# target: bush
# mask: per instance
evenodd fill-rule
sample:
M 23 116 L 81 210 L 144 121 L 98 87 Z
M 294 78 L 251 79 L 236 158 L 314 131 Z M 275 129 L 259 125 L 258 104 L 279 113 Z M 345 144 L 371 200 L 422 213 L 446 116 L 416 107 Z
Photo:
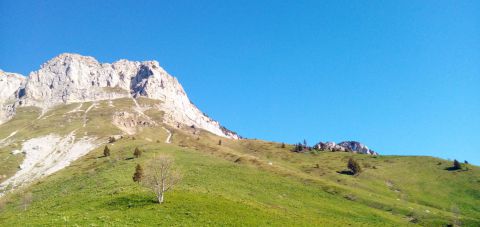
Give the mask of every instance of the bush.
M 347 167 L 352 171 L 353 175 L 357 175 L 362 171 L 360 165 L 352 158 L 351 157 L 348 161 Z

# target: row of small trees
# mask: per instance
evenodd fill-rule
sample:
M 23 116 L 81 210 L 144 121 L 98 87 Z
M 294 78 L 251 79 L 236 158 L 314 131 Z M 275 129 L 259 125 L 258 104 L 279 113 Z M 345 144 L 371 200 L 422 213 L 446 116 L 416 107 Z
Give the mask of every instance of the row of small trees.
M 136 147 L 133 153 L 133 154 L 135 158 L 139 158 L 142 154 L 142 151 L 137 147 Z M 103 151 L 104 157 L 107 157 L 111 155 L 111 152 L 108 146 L 105 146 Z

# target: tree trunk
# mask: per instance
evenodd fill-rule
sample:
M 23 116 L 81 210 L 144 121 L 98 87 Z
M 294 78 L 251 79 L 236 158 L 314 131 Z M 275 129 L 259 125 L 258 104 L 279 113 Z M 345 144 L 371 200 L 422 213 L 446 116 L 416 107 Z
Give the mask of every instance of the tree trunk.
M 163 193 L 160 193 L 157 197 L 159 204 L 163 203 L 164 198 Z

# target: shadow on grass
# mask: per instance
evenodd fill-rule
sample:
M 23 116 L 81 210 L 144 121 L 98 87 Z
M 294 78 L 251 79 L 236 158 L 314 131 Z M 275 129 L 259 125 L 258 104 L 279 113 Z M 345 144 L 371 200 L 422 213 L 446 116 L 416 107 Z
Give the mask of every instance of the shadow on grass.
M 468 171 L 468 166 L 465 170 L 465 168 L 456 168 L 452 166 L 453 167 L 446 167 L 445 170 L 450 171 L 460 171 L 458 172 L 463 171 Z
M 115 209 L 134 208 L 143 207 L 158 203 L 153 197 L 149 197 L 138 195 L 129 195 L 127 196 L 117 197 L 105 202 L 104 206 L 109 208 L 110 209 Z
M 345 175 L 354 175 L 354 173 L 352 171 L 348 170 L 344 170 L 340 171 L 337 171 L 337 173 Z
M 125 160 L 131 160 L 135 158 L 133 157 L 127 157 L 129 158 L 125 158 Z

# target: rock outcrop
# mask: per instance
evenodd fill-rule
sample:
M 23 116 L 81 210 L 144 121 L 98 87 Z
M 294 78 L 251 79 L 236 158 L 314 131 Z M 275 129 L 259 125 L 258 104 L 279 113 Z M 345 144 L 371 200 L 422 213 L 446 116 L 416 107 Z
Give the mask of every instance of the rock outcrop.
M 359 142 L 355 141 L 345 141 L 338 144 L 338 145 L 345 148 L 346 149 L 355 153 L 367 154 L 374 155 L 378 155 L 378 153 L 370 149 L 365 145 Z
M 321 142 L 317 143 L 314 147 L 314 149 L 326 151 L 332 151 L 334 152 L 338 151 L 343 152 L 348 152 L 365 154 L 374 155 L 378 155 L 378 153 L 370 149 L 365 145 L 359 142 L 355 141 L 345 141 L 337 144 L 338 143 L 332 142 Z
M 26 78 L 20 74 L 5 72 L 0 69 L 0 124 L 1 124 L 9 120 L 15 113 L 15 109 L 18 104 L 17 101 L 19 97 L 23 95 L 24 90 L 23 88 L 26 82 Z
M 31 73 L 27 79 L 18 79 L 19 82 L 8 82 L 8 86 L 0 83 L 0 91 L 8 87 L 8 99 L 3 98 L 3 92 L 0 101 L 12 100 L 13 108 L 2 108 L 0 116 L 7 120 L 15 111 L 15 106 L 19 105 L 26 106 L 35 106 L 41 108 L 44 112 L 50 108 L 60 104 L 105 100 L 109 100 L 128 97 L 133 98 L 144 97 L 163 101 L 158 108 L 165 112 L 164 119 L 165 123 L 175 126 L 179 124 L 192 125 L 224 137 L 236 139 L 240 137 L 235 133 L 222 127 L 218 122 L 208 117 L 192 104 L 178 80 L 169 74 L 155 61 L 147 61 L 141 62 L 122 60 L 112 63 L 100 63 L 92 57 L 66 53 L 58 56 L 43 64 L 39 70 Z

